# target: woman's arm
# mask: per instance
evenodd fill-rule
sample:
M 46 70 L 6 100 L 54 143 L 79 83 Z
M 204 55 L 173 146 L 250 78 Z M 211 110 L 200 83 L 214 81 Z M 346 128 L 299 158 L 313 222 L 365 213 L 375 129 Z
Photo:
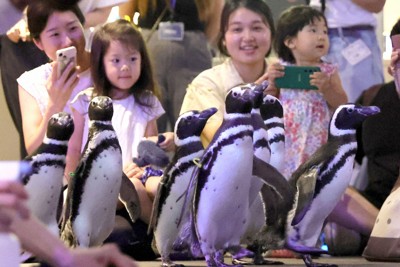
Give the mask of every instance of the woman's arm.
M 224 0 L 215 0 L 211 2 L 213 3 L 213 8 L 206 22 L 205 33 L 209 42 L 211 46 L 216 48 L 217 46 L 217 39 L 219 31 L 221 13 L 224 5 Z
M 41 223 L 33 216 L 27 219 L 23 219 L 16 215 L 10 228 L 18 237 L 23 247 L 27 250 L 31 252 L 36 256 L 44 260 L 52 266 L 59 267 L 79 267 L 94 266 L 105 267 L 110 265 L 118 267 L 136 267 L 135 262 L 120 252 L 115 245 L 111 245 L 109 244 L 98 248 L 84 249 L 78 248 L 71 250 L 66 247 L 65 246 L 58 237 L 50 233 L 45 226 Z
M 383 8 L 386 0 L 352 0 L 352 2 L 364 9 L 370 12 L 375 13 L 379 13 Z
M 57 79 L 57 63 L 53 63 L 52 73 L 48 80 L 45 88 L 49 94 L 49 98 L 46 109 L 43 115 L 41 113 L 36 99 L 21 86 L 19 86 L 19 97 L 25 146 L 28 154 L 29 154 L 36 150 L 41 144 L 46 133 L 48 121 L 54 113 L 62 112 L 70 96 L 73 89 L 78 81 L 77 72 L 72 65 L 73 64 L 68 65 L 66 69 L 61 76 Z
M 97 8 L 85 14 L 85 22 L 84 26 L 85 28 L 94 27 L 100 24 L 102 24 L 106 22 L 108 18 L 110 13 L 113 6 L 109 6 L 105 7 Z
M 70 139 L 68 146 L 68 151 L 66 161 L 65 176 L 69 181 L 70 173 L 75 172 L 80 160 L 81 155 L 81 151 L 83 136 L 85 119 L 83 115 L 79 113 L 76 109 L 72 108 L 71 107 L 74 123 L 74 131 Z
M 132 19 L 134 12 L 138 11 L 137 4 L 137 0 L 131 0 L 127 2 L 120 5 L 119 6 L 119 16 L 122 18 L 126 17 L 124 16 L 129 16 L 131 20 L 133 20 Z

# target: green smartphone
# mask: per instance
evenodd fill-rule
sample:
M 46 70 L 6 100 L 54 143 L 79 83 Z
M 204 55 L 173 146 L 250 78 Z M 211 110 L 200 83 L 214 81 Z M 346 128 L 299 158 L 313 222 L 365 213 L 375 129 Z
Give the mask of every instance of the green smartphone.
M 278 88 L 303 89 L 316 90 L 319 89 L 314 86 L 310 85 L 310 75 L 315 72 L 319 72 L 321 71 L 320 67 L 312 66 L 285 66 L 284 70 L 285 74 L 284 76 L 275 79 L 275 83 Z

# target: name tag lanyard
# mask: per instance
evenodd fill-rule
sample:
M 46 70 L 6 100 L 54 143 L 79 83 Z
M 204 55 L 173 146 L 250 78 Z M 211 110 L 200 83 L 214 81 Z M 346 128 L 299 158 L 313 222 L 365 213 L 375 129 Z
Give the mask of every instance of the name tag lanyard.
M 165 22 L 161 22 L 159 23 L 158 32 L 158 36 L 159 40 L 178 41 L 182 41 L 184 37 L 184 23 L 180 22 L 174 22 L 176 0 L 170 0 L 170 17 L 169 21 Z

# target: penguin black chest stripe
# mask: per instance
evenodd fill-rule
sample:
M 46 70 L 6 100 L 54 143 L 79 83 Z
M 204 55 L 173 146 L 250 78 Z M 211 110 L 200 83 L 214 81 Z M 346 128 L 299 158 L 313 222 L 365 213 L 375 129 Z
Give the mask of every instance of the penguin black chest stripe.
M 332 137 L 330 141 L 331 144 L 336 147 L 335 152 L 329 158 L 324 165 L 320 168 L 319 173 L 321 175 L 319 180 L 316 181 L 315 195 L 318 195 L 325 186 L 330 183 L 338 171 L 345 165 L 348 158 L 354 157 L 357 151 L 357 145 L 355 137 L 352 133 L 351 135 L 347 135 L 339 137 Z
M 104 151 L 112 148 L 120 150 L 119 142 L 112 127 L 104 127 L 113 131 L 103 131 L 104 136 L 102 138 L 91 152 L 86 155 L 86 162 L 85 166 L 79 166 L 85 169 L 83 170 L 78 169 L 77 172 L 80 176 L 75 178 L 72 184 L 72 190 L 73 194 L 71 207 L 72 213 L 71 220 L 74 220 L 78 213 L 79 204 L 81 203 L 81 200 L 86 181 L 89 176 L 89 172 L 92 168 L 93 163 L 96 159 L 99 154 Z
M 277 128 L 284 128 L 284 124 L 279 122 L 269 122 L 271 123 L 266 123 L 266 125 L 268 129 Z
M 28 157 L 25 161 L 31 162 L 32 168 L 32 173 L 22 178 L 22 182 L 26 185 L 29 181 L 33 174 L 38 174 L 39 170 L 44 166 L 65 166 L 65 157 L 67 150 L 67 141 L 64 145 L 56 144 L 42 144 L 40 148 L 36 150 L 33 156 Z
M 241 139 L 248 137 L 252 138 L 253 134 L 253 128 L 251 124 L 244 124 L 240 125 L 237 124 L 221 129 L 227 132 L 227 136 L 220 135 L 221 138 L 212 143 L 206 153 L 202 159 L 202 163 L 203 165 L 200 169 L 201 175 L 198 175 L 204 179 L 198 179 L 198 187 L 200 190 L 204 188 L 208 178 L 212 179 L 210 174 L 212 169 L 213 169 L 214 163 L 217 157 L 221 150 L 225 146 L 232 145 L 236 140 Z M 195 205 L 197 206 L 199 199 L 199 194 L 196 195 Z
M 269 143 L 270 145 L 276 143 L 282 142 L 286 139 L 285 138 L 283 134 L 279 134 L 277 135 L 276 135 L 272 138 L 269 140 Z

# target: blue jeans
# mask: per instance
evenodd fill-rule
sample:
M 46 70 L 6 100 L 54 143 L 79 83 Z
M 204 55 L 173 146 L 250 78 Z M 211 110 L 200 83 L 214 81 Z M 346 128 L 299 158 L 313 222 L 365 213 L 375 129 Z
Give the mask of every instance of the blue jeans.
M 371 26 L 371 29 L 353 30 L 343 30 L 342 33 L 336 29 L 329 29 L 330 49 L 326 57 L 327 61 L 335 64 L 338 66 L 339 72 L 343 87 L 347 94 L 349 102 L 355 102 L 364 90 L 365 90 L 376 84 L 384 83 L 382 55 L 374 30 Z M 347 46 L 358 39 L 362 39 L 363 41 L 371 51 L 371 54 L 366 58 L 354 65 L 352 65 L 345 59 L 341 53 Z

